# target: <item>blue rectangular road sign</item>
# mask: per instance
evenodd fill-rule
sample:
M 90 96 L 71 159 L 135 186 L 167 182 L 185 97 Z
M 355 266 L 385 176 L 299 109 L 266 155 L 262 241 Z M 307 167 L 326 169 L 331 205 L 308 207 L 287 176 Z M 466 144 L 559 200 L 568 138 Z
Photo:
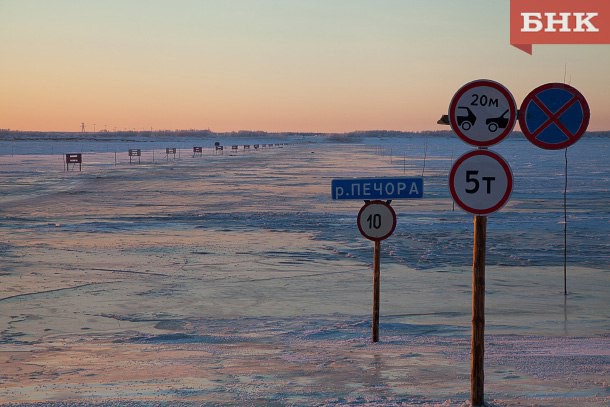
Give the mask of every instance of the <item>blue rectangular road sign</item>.
M 396 178 L 366 178 L 338 179 L 332 180 L 331 187 L 332 199 L 384 200 L 407 199 L 423 198 L 423 177 L 398 177 Z

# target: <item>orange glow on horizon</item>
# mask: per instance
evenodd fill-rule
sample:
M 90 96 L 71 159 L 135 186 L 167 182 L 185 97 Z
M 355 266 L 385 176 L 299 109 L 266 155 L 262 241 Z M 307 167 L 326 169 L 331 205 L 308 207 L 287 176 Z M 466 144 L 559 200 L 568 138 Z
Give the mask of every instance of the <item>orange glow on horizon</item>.
M 509 88 L 519 103 L 530 90 L 544 83 L 566 80 L 584 94 L 592 108 L 590 130 L 610 130 L 610 94 L 606 93 L 610 46 L 539 46 L 530 57 L 509 44 L 508 7 L 500 2 L 479 2 L 467 7 L 448 0 L 437 2 L 389 2 L 382 7 L 370 0 L 351 4 L 318 0 L 284 3 L 245 0 L 194 2 L 183 8 L 163 2 L 76 2 L 68 0 L 57 2 L 32 1 L 0 2 L 0 128 L 40 131 L 80 131 L 81 122 L 95 129 L 209 129 L 220 132 L 246 130 L 277 132 L 344 132 L 373 129 L 415 131 L 445 129 L 435 123 L 446 111 L 454 92 L 465 83 L 478 78 L 494 79 Z M 419 18 L 432 13 L 434 20 Z

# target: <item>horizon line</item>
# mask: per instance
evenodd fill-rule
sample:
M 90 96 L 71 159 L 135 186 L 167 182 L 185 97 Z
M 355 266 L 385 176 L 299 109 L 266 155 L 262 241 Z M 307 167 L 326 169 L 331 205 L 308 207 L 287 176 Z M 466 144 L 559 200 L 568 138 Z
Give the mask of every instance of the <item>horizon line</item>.
M 410 133 L 414 134 L 423 133 L 432 133 L 453 132 L 448 125 L 443 125 L 444 129 L 412 130 L 394 130 L 380 129 L 354 130 L 342 132 L 306 131 L 282 131 L 250 130 L 246 129 L 226 131 L 216 131 L 209 129 L 177 129 L 139 130 L 133 129 L 117 130 L 81 131 L 59 130 L 21 130 L 6 128 L 0 128 L 0 134 L 7 133 L 36 133 L 59 134 L 105 135 L 128 133 L 168 134 L 173 133 L 205 133 L 222 135 L 227 134 L 254 133 L 264 134 L 313 135 L 352 135 L 368 133 Z M 599 133 L 610 132 L 610 128 L 605 130 L 588 130 L 584 133 Z M 522 130 L 514 130 L 510 133 L 522 133 Z

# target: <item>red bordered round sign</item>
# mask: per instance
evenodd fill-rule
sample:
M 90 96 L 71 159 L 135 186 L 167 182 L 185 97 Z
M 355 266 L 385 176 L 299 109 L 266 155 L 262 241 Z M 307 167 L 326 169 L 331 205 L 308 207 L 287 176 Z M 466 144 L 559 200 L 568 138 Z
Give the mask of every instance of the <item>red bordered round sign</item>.
M 488 150 L 474 150 L 463 155 L 457 159 L 451 169 L 449 177 L 449 185 L 451 194 L 455 202 L 464 210 L 475 215 L 486 215 L 496 211 L 506 204 L 512 191 L 513 179 L 511 170 L 507 162 L 499 155 Z
M 521 129 L 526 138 L 535 145 L 541 148 L 551 150 L 563 149 L 577 142 L 585 132 L 589 124 L 590 114 L 589 106 L 585 98 L 577 89 L 562 83 L 550 83 L 538 87 L 528 94 L 521 105 L 519 119 Z
M 396 213 L 389 203 L 379 200 L 374 200 L 366 203 L 359 211 L 357 219 L 357 223 L 360 233 L 367 239 L 375 241 L 380 241 L 386 239 L 394 232 L 397 223 L 396 218 Z
M 516 122 L 517 114 L 517 109 L 515 101 L 509 90 L 499 83 L 491 80 L 482 79 L 470 82 L 460 88 L 452 98 L 449 108 L 449 120 L 453 131 L 466 143 L 479 147 L 487 147 L 502 141 L 512 130 Z

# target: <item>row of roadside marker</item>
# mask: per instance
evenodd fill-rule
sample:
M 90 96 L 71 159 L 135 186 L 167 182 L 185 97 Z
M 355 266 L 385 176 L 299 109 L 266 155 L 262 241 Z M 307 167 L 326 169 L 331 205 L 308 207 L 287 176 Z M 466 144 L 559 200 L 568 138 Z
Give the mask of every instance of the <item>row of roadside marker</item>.
M 64 170 L 69 171 L 74 168 L 77 163 L 79 166 L 79 171 L 82 170 L 83 157 L 83 153 L 66 153 L 64 156 Z M 129 163 L 131 164 L 133 159 L 137 158 L 139 164 L 141 161 L 142 149 L 128 149 Z M 287 145 L 286 143 L 277 143 L 273 144 L 269 143 L 270 144 L 253 144 L 254 150 L 259 150 L 259 148 L 267 149 L 276 147 L 281 148 Z M 170 155 L 175 159 L 176 155 L 179 150 L 174 147 L 165 149 L 166 158 L 169 159 Z M 192 147 L 193 157 L 202 157 L 203 151 L 203 147 L 199 146 Z M 224 147 L 217 142 L 214 146 L 214 151 L 217 155 L 218 152 L 223 153 Z M 239 145 L 232 145 L 231 147 L 233 152 L 237 151 L 239 149 Z M 250 145 L 243 145 L 243 150 L 246 151 L 250 150 Z M 115 154 L 115 165 L 116 163 L 116 152 Z M 154 159 L 154 149 L 153 151 L 153 161 Z

